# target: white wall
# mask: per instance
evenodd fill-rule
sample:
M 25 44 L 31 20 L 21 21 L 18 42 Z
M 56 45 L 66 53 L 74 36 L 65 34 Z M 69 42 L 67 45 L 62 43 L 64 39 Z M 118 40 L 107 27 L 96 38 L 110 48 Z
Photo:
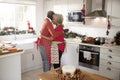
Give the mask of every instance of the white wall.
M 39 37 L 39 31 L 44 18 L 44 0 L 37 0 L 36 7 L 36 32 Z
M 46 0 L 45 3 L 44 8 L 45 6 L 44 14 L 45 12 L 45 15 L 48 10 L 52 10 L 56 12 L 57 13 L 61 13 L 64 17 L 64 22 L 65 28 L 69 28 L 71 31 L 76 32 L 82 34 L 84 34 L 90 36 L 95 36 L 95 37 L 99 36 L 104 37 L 108 37 L 113 38 L 118 30 L 119 32 L 120 30 L 120 25 L 119 27 L 113 26 L 111 26 L 110 32 L 108 36 L 106 36 L 107 24 L 107 20 L 100 20 L 102 19 L 98 20 L 93 19 L 88 21 L 87 20 L 87 25 L 83 25 L 82 23 L 68 23 L 66 20 L 67 16 L 67 12 L 71 10 L 81 10 L 82 8 L 82 0 Z
M 89 36 L 98 37 L 106 37 L 113 38 L 118 30 L 119 32 L 120 30 L 120 28 L 113 28 L 113 26 L 110 30 L 110 32 L 108 36 L 106 34 L 106 28 L 101 27 L 97 27 L 85 26 L 73 26 L 71 27 L 69 26 L 70 31 L 77 32 L 77 33 L 82 34 Z

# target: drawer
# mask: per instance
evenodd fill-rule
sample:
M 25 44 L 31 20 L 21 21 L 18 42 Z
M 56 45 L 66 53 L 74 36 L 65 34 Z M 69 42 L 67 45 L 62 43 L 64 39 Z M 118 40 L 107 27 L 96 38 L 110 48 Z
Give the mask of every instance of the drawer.
M 118 56 L 114 56 L 110 54 L 100 54 L 100 58 L 103 59 L 107 59 L 105 60 L 111 61 L 120 62 L 120 57 Z
M 120 63 L 118 62 L 111 61 L 103 59 L 100 59 L 100 65 L 103 65 L 112 67 L 120 69 Z
M 120 80 L 120 70 L 118 70 L 118 69 L 106 66 L 103 66 L 101 65 L 99 70 L 100 74 L 106 77 L 108 77 L 114 80 Z
M 110 49 L 106 48 L 101 48 L 100 51 L 100 53 L 106 54 L 107 53 L 113 55 L 120 56 L 120 50 L 116 49 L 112 49 L 108 48 Z

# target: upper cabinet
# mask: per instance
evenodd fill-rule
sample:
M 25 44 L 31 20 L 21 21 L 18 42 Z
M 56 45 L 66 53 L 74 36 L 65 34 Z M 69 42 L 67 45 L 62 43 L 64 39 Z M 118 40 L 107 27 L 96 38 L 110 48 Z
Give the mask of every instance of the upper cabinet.
M 112 26 L 115 26 L 120 27 L 120 9 L 119 11 L 120 5 L 120 0 L 85 0 L 86 2 L 86 17 L 93 17 L 91 18 L 96 17 L 106 17 L 107 19 L 107 15 L 110 15 L 110 21 Z
M 120 7 L 120 0 L 107 0 L 107 15 L 110 15 L 111 23 L 113 26 L 120 26 L 120 9 L 119 11 Z
M 120 9 L 119 11 L 120 5 L 120 0 L 107 0 L 107 14 L 113 16 L 113 17 L 117 17 L 120 18 Z
M 86 0 L 86 17 L 106 17 L 106 0 Z

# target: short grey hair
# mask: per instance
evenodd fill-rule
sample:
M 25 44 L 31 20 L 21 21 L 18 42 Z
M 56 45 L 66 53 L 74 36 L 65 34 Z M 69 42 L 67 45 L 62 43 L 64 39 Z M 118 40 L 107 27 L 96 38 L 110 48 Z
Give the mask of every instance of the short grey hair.
M 61 24 L 63 23 L 63 18 L 62 14 L 54 14 L 55 17 L 58 23 Z

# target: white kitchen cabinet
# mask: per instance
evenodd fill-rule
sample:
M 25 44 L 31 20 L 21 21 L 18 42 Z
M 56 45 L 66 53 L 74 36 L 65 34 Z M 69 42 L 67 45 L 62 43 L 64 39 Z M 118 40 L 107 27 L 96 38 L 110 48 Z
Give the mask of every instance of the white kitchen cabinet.
M 25 52 L 26 53 L 22 54 L 21 59 L 21 66 L 22 72 L 25 72 L 30 70 L 34 67 L 33 62 L 34 55 L 31 49 L 25 50 Z
M 120 14 L 119 16 L 120 12 L 120 9 L 119 11 L 120 5 L 120 0 L 107 0 L 107 14 L 110 15 L 114 16 L 115 17 L 119 17 L 120 19 Z
M 30 42 L 32 43 L 26 43 L 17 45 L 18 48 L 21 48 L 25 50 L 25 51 L 21 56 L 21 66 L 22 72 L 24 72 L 35 69 L 42 67 L 41 62 L 42 64 L 41 60 L 41 56 L 40 55 L 39 50 L 36 49 L 36 46 L 34 42 Z
M 78 67 L 78 46 L 80 45 L 73 43 L 68 43 L 70 42 L 66 43 L 66 49 L 62 56 L 62 65 L 72 65 L 76 67 Z
M 107 48 L 101 48 L 100 53 L 100 66 L 99 71 L 101 75 L 108 77 L 114 80 L 120 80 L 120 53 L 119 55 L 120 51 L 119 49 Z
M 36 44 L 34 44 L 33 55 L 34 53 L 34 58 L 33 62 L 34 60 L 33 64 L 34 62 L 33 66 L 34 64 L 34 69 L 36 69 L 42 67 L 42 63 L 41 56 L 38 48 L 38 51 L 36 48 Z
M 119 26 L 120 28 L 120 14 L 119 16 L 120 12 L 120 9 L 119 11 L 120 5 L 120 0 L 107 0 L 107 15 L 110 15 L 112 17 L 110 19 L 112 20 L 110 20 L 112 25 L 115 26 Z
M 22 52 L 10 53 L 11 54 L 0 55 L 0 80 L 21 80 L 21 54 L 23 54 L 23 50 Z

